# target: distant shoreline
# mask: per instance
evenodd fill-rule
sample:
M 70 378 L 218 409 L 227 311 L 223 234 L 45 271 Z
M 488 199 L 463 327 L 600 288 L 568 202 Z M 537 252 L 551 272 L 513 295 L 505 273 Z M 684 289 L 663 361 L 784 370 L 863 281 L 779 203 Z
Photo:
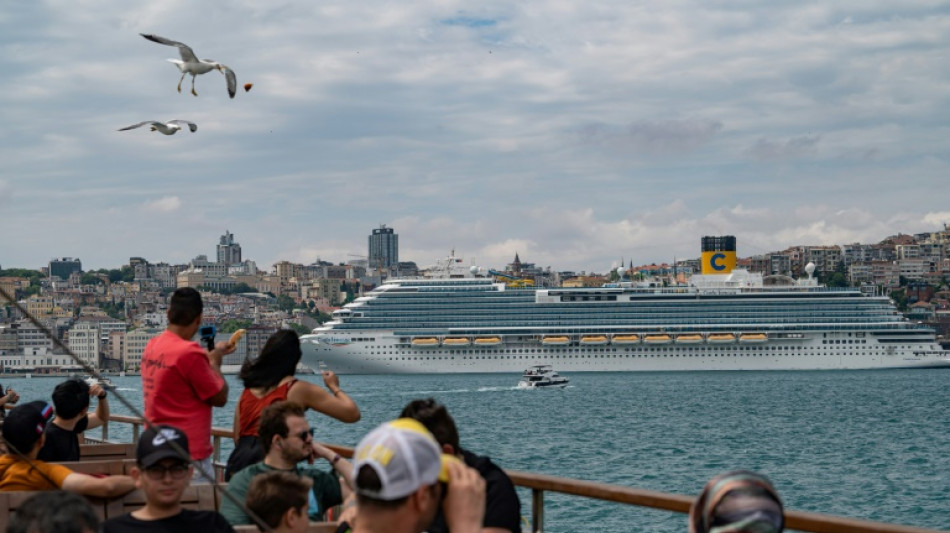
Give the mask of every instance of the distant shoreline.
M 30 379 L 53 378 L 63 378 L 72 376 L 78 374 L 75 372 L 56 372 L 54 373 L 0 373 L 0 379 Z M 111 372 L 100 374 L 104 377 L 119 377 L 118 373 Z M 124 377 L 134 376 L 140 376 L 140 373 L 136 372 L 125 372 Z

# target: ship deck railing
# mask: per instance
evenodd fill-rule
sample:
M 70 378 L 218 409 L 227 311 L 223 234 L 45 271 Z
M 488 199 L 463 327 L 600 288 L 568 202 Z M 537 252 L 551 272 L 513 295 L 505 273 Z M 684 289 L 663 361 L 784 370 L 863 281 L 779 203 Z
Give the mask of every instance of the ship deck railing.
M 546 492 L 551 492 L 686 514 L 695 497 L 597 482 L 519 471 L 505 470 L 515 486 L 531 490 L 531 532 L 539 533 L 543 531 L 545 510 L 544 499 Z M 787 530 L 823 533 L 937 533 L 938 530 L 850 518 L 811 512 L 785 510 L 785 526 Z M 113 443 L 109 438 L 109 427 L 111 423 L 131 424 L 132 428 L 132 442 L 137 442 L 144 424 L 141 418 L 123 415 L 111 415 L 101 428 L 101 439 L 86 438 L 87 442 Z M 221 445 L 224 439 L 233 439 L 233 430 L 212 426 L 213 454 L 212 459 L 219 476 L 223 474 L 224 465 L 221 455 Z M 352 457 L 353 448 L 332 444 L 325 445 L 348 459 Z

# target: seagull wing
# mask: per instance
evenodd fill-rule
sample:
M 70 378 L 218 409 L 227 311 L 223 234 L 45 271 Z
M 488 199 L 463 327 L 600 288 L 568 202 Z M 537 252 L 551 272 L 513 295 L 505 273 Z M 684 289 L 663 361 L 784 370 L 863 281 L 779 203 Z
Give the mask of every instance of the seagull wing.
M 161 125 L 162 123 L 155 121 L 148 120 L 132 125 L 120 129 L 117 131 L 125 131 L 137 128 L 147 124 L 157 125 Z
M 184 120 L 171 120 L 168 124 L 176 124 L 182 127 L 187 125 L 191 132 L 195 132 L 197 129 L 197 125 L 192 122 Z
M 225 76 L 227 81 L 227 88 L 229 96 L 233 99 L 236 95 L 237 85 L 236 75 L 233 70 L 226 66 L 221 65 L 222 72 Z
M 199 61 L 192 49 L 186 44 L 168 39 L 152 34 L 139 34 L 147 39 L 160 44 L 178 47 L 180 55 L 183 61 L 190 63 L 197 63 Z

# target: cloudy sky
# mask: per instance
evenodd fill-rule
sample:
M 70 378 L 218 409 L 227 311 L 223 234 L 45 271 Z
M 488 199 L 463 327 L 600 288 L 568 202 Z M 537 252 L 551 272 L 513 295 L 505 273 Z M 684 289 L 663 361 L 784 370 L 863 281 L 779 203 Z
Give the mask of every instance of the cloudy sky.
M 622 259 L 643 263 L 698 256 L 701 235 L 736 234 L 743 257 L 798 244 L 876 242 L 890 234 L 939 230 L 950 216 L 950 7 L 946 1 L 597 1 L 365 2 L 288 0 L 218 1 L 41 0 L 5 3 L 0 12 L 0 266 L 38 268 L 57 256 L 79 257 L 86 269 L 121 266 L 131 256 L 176 263 L 209 254 L 226 229 L 234 233 L 246 257 L 267 269 L 276 261 L 346 261 L 367 253 L 367 234 L 382 223 L 399 233 L 401 259 L 428 265 L 451 251 L 482 266 L 501 267 L 518 252 L 523 260 L 558 269 L 604 271 Z M 223 77 L 216 71 L 197 77 L 198 98 L 190 95 L 190 75 L 177 93 L 176 49 L 144 40 L 138 33 L 152 33 L 190 44 L 199 57 L 221 61 L 254 87 L 228 100 Z M 167 137 L 144 128 L 120 132 L 116 129 L 145 120 L 191 119 L 200 129 Z

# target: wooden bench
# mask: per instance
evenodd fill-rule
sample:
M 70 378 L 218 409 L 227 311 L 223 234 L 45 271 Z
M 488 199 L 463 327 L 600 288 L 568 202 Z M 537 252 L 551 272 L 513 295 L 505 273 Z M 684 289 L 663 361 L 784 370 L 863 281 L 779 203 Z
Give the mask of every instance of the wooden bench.
M 118 460 L 83 461 L 71 462 L 63 462 L 55 463 L 66 467 L 75 472 L 94 475 L 119 475 L 123 474 L 128 475 L 130 470 L 137 462 L 133 459 L 122 459 Z
M 136 445 L 128 443 L 109 443 L 105 444 L 80 444 L 80 461 L 90 461 L 114 459 L 135 459 L 136 455 Z

